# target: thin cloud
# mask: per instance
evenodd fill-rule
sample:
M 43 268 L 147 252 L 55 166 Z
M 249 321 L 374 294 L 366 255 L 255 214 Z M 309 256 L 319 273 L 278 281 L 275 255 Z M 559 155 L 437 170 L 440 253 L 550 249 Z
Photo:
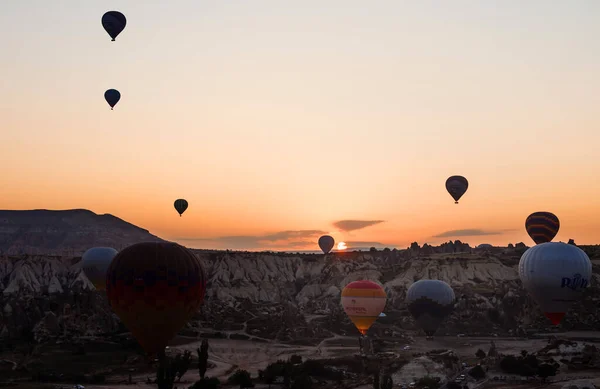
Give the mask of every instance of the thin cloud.
M 174 240 L 189 242 L 189 244 L 213 248 L 234 249 L 251 249 L 266 248 L 289 247 L 298 248 L 316 244 L 318 236 L 328 233 L 320 230 L 287 230 L 270 234 L 260 235 L 248 235 L 226 236 L 211 238 L 179 238 Z
M 493 235 L 500 235 L 508 231 L 512 231 L 512 229 L 498 230 L 486 230 L 474 228 L 475 229 L 469 229 L 449 230 L 433 236 L 435 238 L 460 237 L 484 236 Z
M 286 240 L 296 238 L 302 238 L 313 237 L 313 236 L 326 234 L 327 232 L 319 230 L 288 230 L 262 236 L 261 239 L 271 241 Z
M 377 242 L 368 242 L 355 240 L 351 240 L 345 243 L 349 246 L 347 247 L 354 246 L 385 246 L 385 243 Z
M 384 220 L 341 220 L 333 223 L 333 225 L 340 230 L 347 232 L 361 229 L 378 224 L 384 222 Z
M 385 244 L 380 242 L 364 241 L 347 241 L 346 244 L 349 249 L 358 248 L 368 248 L 373 247 L 380 248 L 389 247 L 393 248 L 397 245 L 393 245 Z

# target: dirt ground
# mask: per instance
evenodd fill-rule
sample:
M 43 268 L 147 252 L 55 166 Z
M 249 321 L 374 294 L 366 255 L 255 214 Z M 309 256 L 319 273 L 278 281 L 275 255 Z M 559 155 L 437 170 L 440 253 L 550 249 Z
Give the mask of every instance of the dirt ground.
M 216 366 L 207 371 L 207 376 L 218 377 L 223 381 L 237 369 L 246 369 L 254 376 L 269 364 L 281 359 L 286 359 L 295 354 L 307 359 L 331 358 L 356 354 L 359 350 L 357 337 L 334 336 L 315 346 L 302 346 L 274 343 L 263 343 L 241 340 L 209 339 L 209 361 Z M 132 352 L 120 349 L 118 345 L 105 345 L 99 348 L 87 346 L 85 355 L 73 355 L 72 350 L 53 345 L 39 347 L 34 356 L 43 366 L 59 370 L 67 365 L 70 369 L 90 373 L 102 373 L 107 375 L 109 382 L 101 385 L 85 384 L 86 389 L 147 388 L 156 388 L 156 384 L 145 384 L 146 377 L 153 377 L 154 373 L 141 357 L 137 356 Z M 472 364 L 476 361 L 475 354 L 479 348 L 487 352 L 493 340 L 499 353 L 515 354 L 523 350 L 536 351 L 547 345 L 547 339 L 534 339 L 487 337 L 459 337 L 441 336 L 428 341 L 423 336 L 415 336 L 409 350 L 403 350 L 403 344 L 388 350 L 411 357 L 415 353 L 423 353 L 436 349 L 452 349 L 465 362 Z M 195 355 L 201 340 L 194 338 L 178 337 L 172 342 L 171 353 L 189 350 Z M 600 384 L 600 372 L 562 372 L 555 379 L 580 378 L 585 375 Z M 198 377 L 194 361 L 180 384 L 175 385 L 178 389 L 188 388 Z M 34 384 L 30 382 L 23 382 L 13 387 L 37 389 L 46 388 L 72 388 L 73 384 Z M 494 382 L 490 380 L 477 388 L 480 389 L 491 388 L 526 387 L 532 388 L 536 386 Z M 600 333 L 562 334 L 575 338 L 596 336 L 600 344 Z M 6 354 L 0 355 L 0 360 L 19 361 L 22 356 Z M 124 384 L 130 373 L 135 384 L 131 385 Z M 546 388 L 561 388 L 563 384 L 546 386 Z M 490 371 L 487 375 L 494 376 L 496 372 Z M 0 376 L 3 376 L 6 370 L 1 370 Z

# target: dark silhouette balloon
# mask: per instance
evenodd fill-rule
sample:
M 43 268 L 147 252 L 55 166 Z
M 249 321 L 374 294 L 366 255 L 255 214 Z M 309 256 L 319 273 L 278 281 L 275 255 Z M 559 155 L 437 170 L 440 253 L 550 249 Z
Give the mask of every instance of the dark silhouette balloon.
M 121 13 L 117 11 L 108 11 L 103 15 L 101 21 L 102 25 L 114 42 L 115 39 L 124 29 L 126 25 L 126 17 Z
M 115 256 L 108 269 L 106 280 L 106 291 L 108 300 L 113 310 L 148 354 L 161 356 L 169 342 L 185 324 L 198 310 L 204 299 L 206 288 L 206 274 L 199 259 L 185 247 L 169 242 L 146 242 L 129 246 Z
M 432 337 L 443 321 L 452 311 L 454 307 L 455 297 L 453 289 L 446 283 L 439 280 L 423 279 L 412 284 L 407 291 L 406 300 L 409 311 L 417 323 L 424 331 L 428 337 Z
M 177 199 L 176 201 L 175 199 L 174 206 L 175 208 L 180 215 L 180 217 L 185 212 L 188 207 L 188 202 L 184 199 Z
M 468 188 L 468 182 L 466 178 L 462 176 L 452 176 L 447 179 L 445 185 L 447 190 L 453 198 L 455 200 L 455 204 L 458 204 L 458 200 L 464 195 Z
M 106 91 L 104 95 L 105 99 L 111 108 L 112 111 L 114 107 L 117 103 L 118 103 L 121 97 L 121 95 L 119 91 L 115 89 L 110 89 Z
M 335 243 L 334 238 L 328 235 L 324 235 L 319 238 L 318 243 L 319 246 L 324 253 L 327 254 L 331 251 L 334 246 Z
M 557 216 L 550 212 L 535 212 L 528 216 L 525 223 L 525 227 L 528 234 L 536 244 L 551 242 L 558 232 L 560 227 L 560 223 Z

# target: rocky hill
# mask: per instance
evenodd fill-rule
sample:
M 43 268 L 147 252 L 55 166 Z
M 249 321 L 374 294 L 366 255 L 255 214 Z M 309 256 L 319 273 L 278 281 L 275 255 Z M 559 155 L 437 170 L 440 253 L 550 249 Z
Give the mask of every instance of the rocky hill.
M 340 291 L 348 282 L 365 278 L 382 282 L 388 294 L 387 317 L 378 320 L 370 332 L 383 338 L 394 337 L 407 342 L 410 335 L 422 336 L 408 313 L 404 300 L 407 288 L 412 282 L 424 278 L 438 278 L 452 285 L 457 297 L 456 309 L 437 334 L 519 334 L 552 328 L 522 287 L 516 269 L 523 247 L 473 249 L 461 242 L 451 242 L 438 247 L 413 245 L 406 250 L 337 253 L 330 255 L 233 252 L 195 250 L 209 274 L 207 299 L 203 308 L 181 333 L 193 336 L 198 335 L 263 341 L 273 339 L 285 342 L 313 344 L 336 335 L 354 335 L 356 331 L 340 307 Z M 94 290 L 81 271 L 78 257 L 24 256 L 5 256 L 0 261 L 0 336 L 13 339 L 33 337 L 39 340 L 61 337 L 107 336 L 125 330 L 109 308 L 104 295 Z M 599 302 L 600 269 L 594 264 L 594 279 L 582 302 L 573 307 L 561 325 L 561 330 L 596 329 L 600 316 L 598 308 Z M 583 247 L 595 264 L 600 254 L 597 246 Z
M 55 211 L 51 210 L 26 210 L 22 211 L 6 210 L 0 210 L 0 253 L 8 255 L 16 255 L 25 254 L 34 255 L 38 254 L 65 255 L 77 256 L 94 246 L 107 246 L 119 249 L 134 243 L 146 241 L 159 241 L 163 240 L 145 230 L 109 214 L 98 215 L 88 210 L 76 209 Z

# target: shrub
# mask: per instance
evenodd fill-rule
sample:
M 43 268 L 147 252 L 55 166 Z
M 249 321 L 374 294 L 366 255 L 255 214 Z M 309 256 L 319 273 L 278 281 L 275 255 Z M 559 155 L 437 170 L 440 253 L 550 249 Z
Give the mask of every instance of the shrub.
M 472 377 L 478 380 L 483 379 L 486 375 L 485 371 L 483 369 L 480 365 L 478 365 L 469 370 L 468 374 Z
M 516 357 L 512 355 L 508 355 L 503 358 L 500 363 L 500 367 L 505 373 L 512 374 L 517 374 L 523 376 L 534 376 L 538 368 L 539 362 L 535 356 L 536 355 L 529 355 Z
M 205 377 L 195 383 L 191 386 L 190 385 L 189 389 L 218 389 L 220 386 L 220 382 L 218 378 L 213 377 L 211 378 Z
M 555 376 L 559 366 L 558 364 L 549 364 L 545 363 L 540 365 L 537 371 L 537 375 L 541 377 L 543 382 L 545 382 L 546 378 L 550 376 Z
M 90 383 L 95 384 L 102 384 L 106 382 L 106 376 L 102 374 L 95 374 L 97 375 L 93 375 L 90 379 Z
M 438 389 L 440 386 L 440 379 L 437 377 L 425 376 L 419 379 L 416 381 L 417 387 L 422 388 L 427 387 L 430 389 Z
M 252 382 L 249 372 L 245 370 L 238 370 L 227 379 L 228 383 L 234 385 L 239 385 L 240 388 L 251 388 L 255 386 Z
M 302 363 L 302 357 L 298 355 L 292 355 L 290 358 L 290 363 L 293 364 L 298 364 Z
M 462 386 L 458 383 L 454 381 L 449 381 L 447 384 L 447 389 L 462 389 Z
M 303 374 L 299 376 L 292 382 L 291 389 L 312 389 L 313 385 L 313 381 L 312 381 L 311 377 L 306 374 Z

